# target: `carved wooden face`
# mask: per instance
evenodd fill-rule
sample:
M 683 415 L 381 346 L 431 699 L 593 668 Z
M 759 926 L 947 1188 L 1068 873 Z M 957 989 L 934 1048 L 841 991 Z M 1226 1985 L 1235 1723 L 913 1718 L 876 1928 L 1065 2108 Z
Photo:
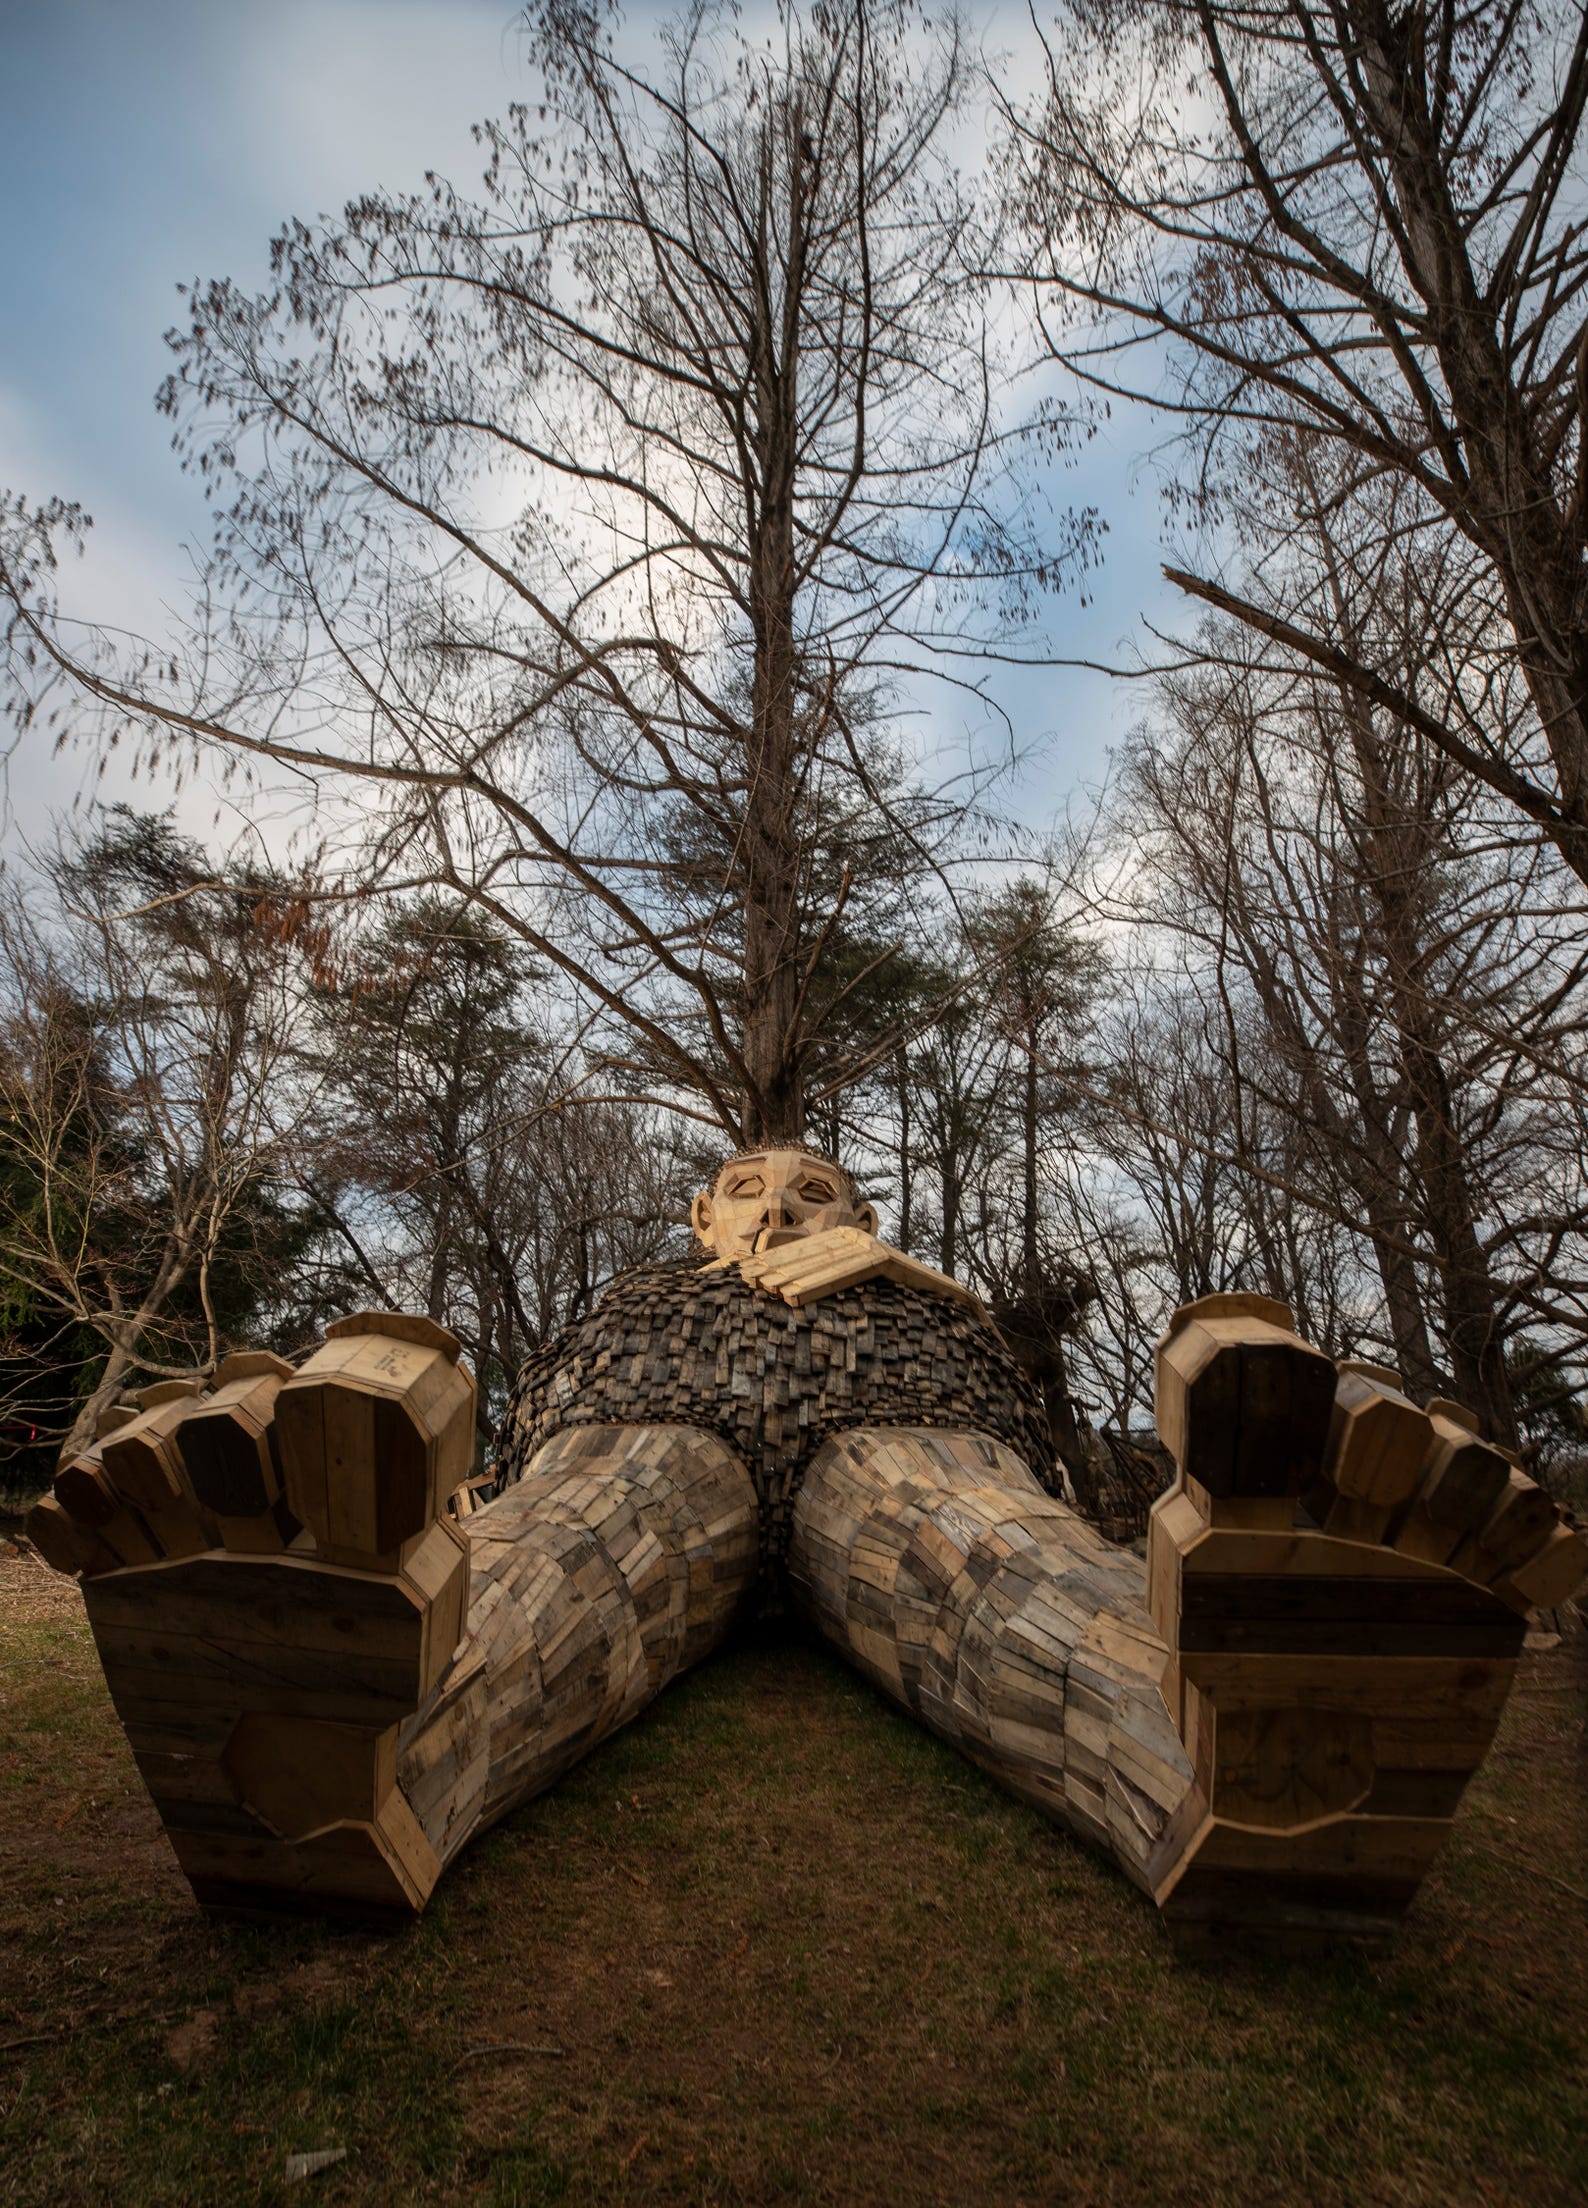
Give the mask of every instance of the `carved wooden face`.
M 871 1206 L 853 1203 L 844 1176 L 829 1162 L 803 1150 L 774 1148 L 729 1160 L 710 1192 L 695 1197 L 690 1219 L 699 1238 L 720 1258 L 738 1258 L 846 1224 L 874 1233 L 877 1218 Z

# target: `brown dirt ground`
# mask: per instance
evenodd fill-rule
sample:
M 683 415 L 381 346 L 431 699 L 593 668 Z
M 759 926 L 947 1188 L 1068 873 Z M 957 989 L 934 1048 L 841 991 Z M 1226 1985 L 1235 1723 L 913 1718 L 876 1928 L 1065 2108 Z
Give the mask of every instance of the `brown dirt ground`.
M 455 1868 L 420 1926 L 386 1937 L 208 1924 L 191 1904 L 105 1697 L 77 1591 L 13 1549 L 0 1571 L 0 2202 L 540 2202 L 916 2204 L 1371 2203 L 1577 2204 L 1588 2195 L 1588 1871 L 1588 1672 L 1581 1643 L 1528 1658 L 1499 1743 L 1391 1956 L 1287 1963 L 1235 1955 L 1215 1972 L 1176 1965 L 1151 1910 L 1113 1871 L 1000 1795 L 817 1650 L 771 1632 L 749 1638 L 699 1671 L 551 1796 L 514 1816 Z M 342 2146 L 347 2159 L 288 2188 L 287 2154 Z

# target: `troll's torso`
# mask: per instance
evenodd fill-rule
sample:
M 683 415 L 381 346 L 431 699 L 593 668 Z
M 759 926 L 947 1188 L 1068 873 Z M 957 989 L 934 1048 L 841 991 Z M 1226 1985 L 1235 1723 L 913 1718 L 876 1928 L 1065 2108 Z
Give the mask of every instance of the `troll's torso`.
M 786 1548 L 790 1512 L 806 1463 L 829 1434 L 860 1426 L 931 1426 L 984 1433 L 1014 1448 L 1045 1487 L 1058 1487 L 1050 1433 L 1040 1400 L 995 1331 L 963 1303 L 884 1279 L 866 1281 L 799 1308 L 745 1284 L 737 1269 L 686 1264 L 640 1268 L 616 1280 L 591 1310 L 529 1359 L 519 1376 L 493 1451 L 498 1484 L 518 1479 L 542 1443 L 566 1426 L 581 1424 L 690 1424 L 715 1431 L 743 1458 L 761 1499 L 763 1554 L 775 1564 Z

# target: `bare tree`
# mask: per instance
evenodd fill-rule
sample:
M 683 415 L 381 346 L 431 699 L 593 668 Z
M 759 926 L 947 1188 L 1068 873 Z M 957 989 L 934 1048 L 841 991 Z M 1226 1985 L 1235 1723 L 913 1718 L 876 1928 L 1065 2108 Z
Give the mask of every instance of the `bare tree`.
M 484 924 L 469 905 L 430 896 L 390 909 L 347 944 L 315 992 L 311 1036 L 304 1046 L 324 1098 L 311 1192 L 348 1255 L 366 1300 L 425 1311 L 461 1337 L 480 1385 L 481 1434 L 487 1439 L 523 1358 L 564 1323 L 580 1317 L 613 1274 L 660 1253 L 697 1184 L 677 1143 L 637 1110 L 591 1091 L 579 1032 L 516 940 Z
M 986 975 L 979 993 L 996 1047 L 990 1090 L 993 1136 L 977 1172 L 975 1232 L 966 1235 L 974 1274 L 984 1282 L 1000 1327 L 1042 1392 L 1060 1455 L 1072 1467 L 1085 1455 L 1068 1365 L 1067 1345 L 1097 1293 L 1086 1250 L 1049 1186 L 1084 1133 L 1087 1114 L 1077 1110 L 1071 1077 L 1085 1066 L 1085 1037 L 1103 969 L 1096 945 L 1064 917 L 1055 884 L 1028 872 L 977 903 L 967 918 L 967 952 Z
M 100 1408 L 134 1380 L 209 1372 L 228 1345 L 228 1318 L 255 1315 L 276 1289 L 283 1260 L 305 1231 L 289 1203 L 293 1150 L 314 1099 L 287 1071 L 296 1005 L 292 899 L 262 882 L 246 892 L 217 886 L 197 853 L 165 825 L 118 812 L 98 832 L 60 855 L 54 881 L 11 882 L 0 905 L 0 1165 L 13 1200 L 0 1233 L 0 1281 L 58 1325 L 72 1328 L 94 1374 L 91 1388 L 57 1408 L 71 1447 L 92 1434 Z
M 1470 782 L 1430 745 L 1371 711 L 1353 687 L 1327 684 L 1305 667 L 1287 683 L 1254 667 L 1240 632 L 1208 635 L 1208 665 L 1166 681 L 1167 724 L 1137 745 L 1129 775 L 1144 841 L 1142 902 L 1190 945 L 1232 1089 L 1229 1131 L 1246 1144 L 1256 1124 L 1289 1131 L 1280 1180 L 1365 1228 L 1380 1278 L 1396 1363 L 1420 1394 L 1451 1386 L 1505 1442 L 1518 1439 L 1506 1352 L 1526 1327 L 1542 1328 L 1570 1361 L 1581 1355 L 1586 1307 L 1578 1254 L 1587 1217 L 1578 1128 L 1587 973 L 1581 905 L 1549 847 L 1493 834 Z M 1396 609 L 1379 604 L 1368 647 L 1387 658 Z M 1284 1211 L 1266 1222 L 1253 1215 L 1258 1248 L 1287 1225 Z M 1338 1342 L 1342 1324 L 1313 1309 L 1311 1331 Z M 1295 1258 L 1274 1247 L 1275 1278 L 1296 1278 Z M 1403 631 L 1402 666 L 1416 649 Z
M 1212 1041 L 1207 1004 L 1174 971 L 1128 977 L 1109 1009 L 1098 1044 L 1104 1058 L 1103 1092 L 1093 1116 L 1093 1144 L 1147 1229 L 1138 1239 L 1152 1252 L 1162 1285 L 1148 1296 L 1156 1311 L 1244 1285 L 1245 1247 L 1233 1120 L 1236 1099 L 1227 1068 Z
M 817 1023 L 835 1010 L 825 952 L 852 890 L 823 844 L 829 820 L 868 811 L 887 823 L 912 868 L 932 864 L 932 839 L 876 776 L 863 731 L 901 682 L 938 670 L 974 687 L 1057 570 L 1030 548 L 1003 490 L 985 248 L 951 140 L 973 81 L 957 24 L 898 0 L 775 10 L 770 37 L 751 36 L 724 0 L 697 0 L 662 31 L 654 73 L 622 60 L 598 11 L 569 0 L 540 0 L 526 20 L 544 95 L 480 131 L 490 164 L 477 202 L 437 179 L 414 197 L 371 193 L 329 227 L 291 223 L 274 244 L 275 286 L 256 299 L 223 282 L 197 289 L 164 403 L 220 511 L 202 615 L 187 650 L 136 666 L 62 628 L 50 605 L 52 543 L 77 517 L 11 505 L 1 575 L 12 669 L 31 713 L 95 702 L 103 719 L 357 790 L 386 880 L 441 883 L 526 943 L 626 1031 L 636 1086 L 658 1079 L 735 1138 L 799 1132 Z M 710 873 L 710 898 L 678 896 L 680 849 Z
M 999 1082 L 1008 1061 L 1004 1041 L 981 992 L 964 991 L 949 999 L 909 1056 L 908 1074 L 918 1181 L 915 1203 L 917 1240 L 933 1238 L 933 1261 L 943 1272 L 962 1274 L 973 1243 L 973 1195 L 1000 1150 L 1003 1132 Z
M 1516 0 L 1490 7 L 1431 0 L 1070 0 L 1042 100 L 1011 114 L 1013 161 L 1032 234 L 1040 241 L 1039 304 L 1051 349 L 1096 390 L 1137 396 L 1181 419 L 1205 460 L 1179 487 L 1199 514 L 1233 516 L 1270 581 L 1263 593 L 1170 568 L 1180 586 L 1317 667 L 1526 814 L 1588 880 L 1588 245 L 1581 222 L 1588 21 L 1576 0 Z M 1390 485 L 1402 534 L 1465 549 L 1463 633 L 1485 641 L 1436 713 L 1337 633 L 1302 584 L 1286 588 L 1289 452 L 1298 440 L 1333 450 L 1336 495 L 1374 500 L 1381 519 Z M 1509 667 L 1529 710 L 1496 715 L 1492 691 Z
M 1139 925 L 1117 942 L 1108 980 L 1083 1034 L 1084 1062 L 1053 1061 L 1051 1073 L 1071 1094 L 1061 1139 L 1044 1153 L 1042 1217 L 1045 1246 L 1081 1261 L 1093 1292 L 1080 1303 L 1062 1346 L 1074 1396 L 1083 1508 L 1109 1522 L 1135 1523 L 1160 1488 L 1168 1467 L 1150 1460 L 1154 1344 L 1176 1306 L 1212 1293 L 1249 1288 L 1290 1302 L 1301 1321 L 1343 1353 L 1384 1355 L 1378 1298 L 1351 1200 L 1321 1166 L 1307 1126 L 1289 1106 L 1259 1010 L 1248 992 L 1222 987 L 1201 945 L 1168 926 Z M 1116 801 L 1115 821 L 1135 847 L 1144 823 Z M 1084 1412 L 1101 1432 L 1086 1436 Z

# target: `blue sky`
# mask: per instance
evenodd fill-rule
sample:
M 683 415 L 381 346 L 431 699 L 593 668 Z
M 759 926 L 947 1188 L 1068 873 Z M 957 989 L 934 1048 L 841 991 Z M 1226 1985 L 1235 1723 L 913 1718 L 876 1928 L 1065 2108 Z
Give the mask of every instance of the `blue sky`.
M 163 629 L 206 531 L 203 503 L 178 468 L 152 397 L 168 363 L 162 334 L 179 316 L 176 285 L 199 275 L 263 281 L 269 237 L 285 217 L 332 210 L 368 185 L 415 186 L 429 167 L 466 182 L 480 166 L 468 125 L 526 91 L 511 6 L 496 0 L 0 0 L 0 297 L 0 487 L 79 500 L 96 518 L 89 559 L 69 585 L 78 608 L 150 635 Z M 1054 623 L 1054 648 L 1077 657 L 1117 658 L 1144 613 L 1169 611 L 1157 566 L 1157 501 L 1149 474 L 1134 463 L 1140 424 L 1089 451 L 1060 494 L 1101 504 L 1111 528 L 1107 565 L 1090 609 L 1062 599 Z M 1004 695 L 1039 756 L 1018 797 L 1022 817 L 1038 824 L 1102 769 L 1107 748 L 1142 710 L 1135 687 L 1054 669 L 1010 679 Z M 80 752 L 53 759 L 27 738 L 12 756 L 1 841 L 42 836 L 52 811 L 71 803 L 93 768 Z M 1017 36 L 1022 10 L 991 14 L 994 36 Z M 186 798 L 183 816 L 206 828 L 215 807 Z M 100 788 L 122 794 L 114 774 Z

